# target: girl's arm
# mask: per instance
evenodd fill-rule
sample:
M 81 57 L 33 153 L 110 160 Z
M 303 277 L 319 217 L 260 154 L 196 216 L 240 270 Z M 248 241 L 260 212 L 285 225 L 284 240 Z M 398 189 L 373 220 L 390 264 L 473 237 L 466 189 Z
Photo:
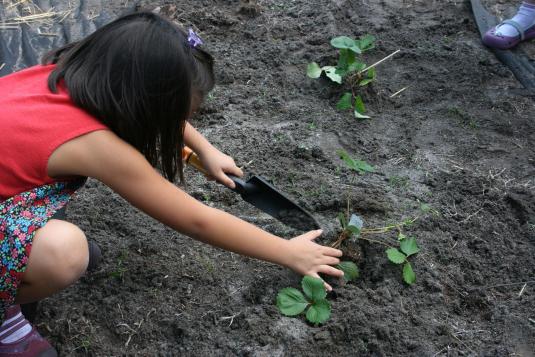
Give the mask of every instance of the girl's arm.
M 109 131 L 97 131 L 64 143 L 49 158 L 48 171 L 51 177 L 77 175 L 93 177 L 107 185 L 135 206 L 161 222 L 178 231 L 196 239 L 233 252 L 271 262 L 288 267 L 301 274 L 318 277 L 318 272 L 340 277 L 343 273 L 330 265 L 338 264 L 342 251 L 316 244 L 312 241 L 320 235 L 322 231 L 312 231 L 291 240 L 285 240 L 262 230 L 255 226 L 222 211 L 209 207 L 197 201 L 161 176 L 138 151 Z
M 208 151 L 208 152 L 212 150 L 218 150 L 200 133 L 187 121 L 186 122 L 184 133 L 184 140 L 185 144 L 191 148 L 195 152 L 199 155 Z
M 204 167 L 209 174 L 208 178 L 216 180 L 231 188 L 235 187 L 234 182 L 225 174 L 230 174 L 241 177 L 243 173 L 241 169 L 237 167 L 233 159 L 229 156 L 221 152 L 216 148 L 188 122 L 186 122 L 184 137 L 185 144 L 191 148 L 199 157 Z

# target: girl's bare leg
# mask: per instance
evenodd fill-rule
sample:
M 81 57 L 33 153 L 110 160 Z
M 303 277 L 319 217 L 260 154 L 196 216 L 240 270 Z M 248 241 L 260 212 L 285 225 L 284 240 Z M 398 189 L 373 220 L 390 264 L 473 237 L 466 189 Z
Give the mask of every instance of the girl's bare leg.
M 62 290 L 77 281 L 87 268 L 89 258 L 87 241 L 84 233 L 76 226 L 65 221 L 52 219 L 42 228 L 36 231 L 26 271 L 17 294 L 16 303 L 21 304 L 40 300 Z

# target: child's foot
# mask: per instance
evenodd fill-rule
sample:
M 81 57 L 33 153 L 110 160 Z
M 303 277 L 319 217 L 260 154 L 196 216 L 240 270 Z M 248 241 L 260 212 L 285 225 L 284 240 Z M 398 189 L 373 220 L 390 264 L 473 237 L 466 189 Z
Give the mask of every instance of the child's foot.
M 535 38 L 535 5 L 524 2 L 520 7 L 516 15 L 511 19 L 503 21 L 503 22 L 487 31 L 483 38 L 483 43 L 490 47 L 501 49 L 508 49 L 513 47 L 522 41 L 533 38 Z
M 57 352 L 37 331 L 24 317 L 21 312 L 19 305 L 13 305 L 7 309 L 6 319 L 0 327 L 0 356 L 5 357 L 57 357 Z

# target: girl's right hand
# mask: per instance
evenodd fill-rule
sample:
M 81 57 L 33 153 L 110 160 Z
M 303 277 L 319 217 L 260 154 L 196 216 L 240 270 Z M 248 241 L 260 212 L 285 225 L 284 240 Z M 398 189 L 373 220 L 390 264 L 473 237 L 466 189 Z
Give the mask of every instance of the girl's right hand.
M 296 272 L 302 275 L 307 275 L 322 279 L 317 273 L 321 273 L 337 277 L 341 277 L 345 274 L 341 271 L 331 266 L 340 263 L 339 257 L 343 255 L 342 251 L 334 248 L 322 246 L 312 241 L 322 234 L 322 230 L 315 230 L 293 238 L 289 242 L 288 261 L 287 266 Z M 328 284 L 324 283 L 327 290 L 331 291 L 332 287 Z

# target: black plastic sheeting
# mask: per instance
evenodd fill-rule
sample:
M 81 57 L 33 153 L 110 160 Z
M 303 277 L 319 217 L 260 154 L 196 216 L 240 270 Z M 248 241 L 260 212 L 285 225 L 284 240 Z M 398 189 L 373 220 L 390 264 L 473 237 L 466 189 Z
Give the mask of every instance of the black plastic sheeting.
M 30 1 L 22 0 L 1 0 L 0 5 L 0 77 L 5 75 L 38 64 L 44 54 L 53 49 L 82 38 L 124 13 L 132 11 L 136 5 L 124 0 L 120 2 L 116 1 L 86 0 L 43 1 L 37 0 Z M 33 15 L 42 18 L 27 18 Z

